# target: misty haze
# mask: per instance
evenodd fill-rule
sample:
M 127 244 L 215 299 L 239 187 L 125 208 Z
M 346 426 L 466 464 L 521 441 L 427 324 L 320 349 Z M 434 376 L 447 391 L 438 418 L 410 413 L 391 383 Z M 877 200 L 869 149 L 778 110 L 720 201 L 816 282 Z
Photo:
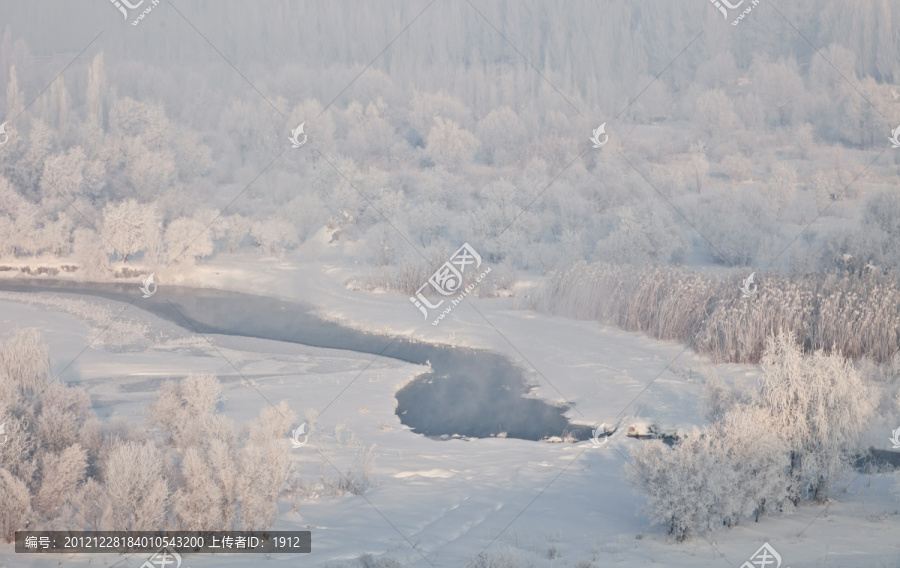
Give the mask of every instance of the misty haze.
M 268 564 L 330 568 L 600 568 L 605 567 L 900 568 L 900 4 L 877 0 L 680 0 L 673 2 L 450 0 L 342 1 L 250 0 L 0 0 L 0 567 L 243 568 Z

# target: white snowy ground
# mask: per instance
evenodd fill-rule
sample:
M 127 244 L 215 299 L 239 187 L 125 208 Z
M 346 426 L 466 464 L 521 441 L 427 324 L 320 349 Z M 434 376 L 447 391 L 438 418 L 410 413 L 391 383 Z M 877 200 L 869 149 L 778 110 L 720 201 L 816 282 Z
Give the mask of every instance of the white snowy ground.
M 252 556 L 196 555 L 184 557 L 184 568 L 257 566 L 269 561 L 282 566 L 340 564 L 366 552 L 412 565 L 462 566 L 480 551 L 517 555 L 524 565 L 558 567 L 591 560 L 595 566 L 741 566 L 766 540 L 782 555 L 784 567 L 900 567 L 900 502 L 890 495 L 893 476 L 860 476 L 830 508 L 804 506 L 795 514 L 771 517 L 711 536 L 714 545 L 699 537 L 681 545 L 668 542 L 662 527 L 652 526 L 640 511 L 643 501 L 625 485 L 623 467 L 630 447 L 642 442 L 623 436 L 628 424 L 645 419 L 676 428 L 704 423 L 697 408 L 703 381 L 687 379 L 705 364 L 688 350 L 674 364 L 680 373 L 663 370 L 685 347 L 589 323 L 510 310 L 504 301 L 468 299 L 435 328 L 403 296 L 350 291 L 344 284 L 354 272 L 319 238 L 285 261 L 247 257 L 220 258 L 198 269 L 191 284 L 291 298 L 316 305 L 321 314 L 358 328 L 500 351 L 524 368 L 539 385 L 537 396 L 576 403 L 569 417 L 588 424 L 611 423 L 624 411 L 619 430 L 602 449 L 585 442 L 574 444 L 533 442 L 514 439 L 432 440 L 410 432 L 395 415 L 394 392 L 424 368 L 393 360 L 345 351 L 312 348 L 266 340 L 211 336 L 211 341 L 270 401 L 287 400 L 301 419 L 305 410 L 326 408 L 307 447 L 291 451 L 300 474 L 312 480 L 334 471 L 315 454 L 321 448 L 336 467 L 346 471 L 360 447 L 376 444 L 377 461 L 371 489 L 363 496 L 323 497 L 283 503 L 276 530 L 311 529 L 314 552 L 307 555 Z M 194 371 L 216 372 L 225 383 L 223 412 L 242 425 L 267 404 L 257 392 L 242 384 L 232 366 L 202 340 L 133 306 L 126 315 L 146 322 L 158 346 L 131 352 L 89 347 L 61 377 L 86 386 L 102 419 L 116 412 L 139 424 L 160 380 Z M 0 296 L 0 333 L 17 326 L 39 328 L 50 345 L 57 373 L 90 342 L 92 327 L 71 315 L 9 301 Z M 87 566 L 140 566 L 144 558 L 109 555 L 16 556 L 11 545 L 0 545 L 0 567 Z M 717 368 L 727 378 L 752 384 L 758 372 L 754 366 L 729 365 Z

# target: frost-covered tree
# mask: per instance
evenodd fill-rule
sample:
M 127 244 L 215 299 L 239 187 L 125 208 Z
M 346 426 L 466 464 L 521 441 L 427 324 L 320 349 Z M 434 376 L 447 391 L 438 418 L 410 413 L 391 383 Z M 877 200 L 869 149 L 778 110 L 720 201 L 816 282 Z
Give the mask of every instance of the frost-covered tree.
M 721 501 L 723 494 L 733 488 L 736 480 L 727 467 L 715 463 L 709 436 L 695 429 L 677 446 L 671 449 L 657 439 L 639 445 L 631 453 L 632 463 L 625 466 L 628 482 L 639 491 L 647 500 L 646 510 L 653 522 L 665 525 L 669 533 L 678 541 L 683 541 L 696 531 L 706 532 L 720 528 L 724 521 Z
M 211 149 L 200 141 L 196 132 L 186 128 L 180 128 L 172 140 L 174 162 L 179 180 L 187 181 L 207 173 L 212 165 Z
M 275 217 L 263 221 L 253 222 L 250 232 L 261 254 L 279 256 L 285 252 L 296 247 L 299 242 L 297 235 L 297 229 L 287 220 L 281 217 Z
M 798 150 L 801 159 L 808 159 L 815 142 L 815 130 L 813 125 L 809 123 L 803 123 L 796 127 L 793 133 L 794 143 Z
M 706 155 L 706 151 L 703 142 L 698 142 L 696 146 L 691 146 L 690 159 L 690 168 L 695 186 L 697 189 L 698 193 L 702 193 L 706 181 L 710 166 Z
M 277 406 L 266 406 L 261 410 L 259 418 L 251 422 L 248 428 L 251 444 L 263 443 L 269 440 L 275 439 L 279 440 L 283 438 L 289 430 L 291 425 L 296 419 L 296 415 L 290 409 L 285 401 L 281 401 Z
M 647 511 L 654 522 L 666 525 L 669 532 L 680 542 L 693 534 L 712 532 L 737 525 L 751 517 L 757 520 L 768 511 L 780 508 L 787 498 L 789 458 L 786 443 L 773 429 L 767 428 L 766 412 L 756 407 L 740 406 L 724 415 L 720 421 L 705 429 L 694 429 L 671 449 L 658 440 L 642 444 L 631 452 L 633 462 L 627 466 L 627 479 L 647 500 Z
M 88 79 L 86 93 L 86 104 L 89 122 L 99 126 L 103 116 L 103 104 L 106 93 L 106 76 L 103 63 L 103 52 L 99 51 L 94 57 L 88 70 Z
M 261 412 L 259 418 L 250 424 L 248 442 L 242 450 L 238 460 L 239 472 L 237 487 L 237 498 L 239 506 L 239 520 L 245 530 L 260 530 L 269 528 L 277 515 L 276 499 L 286 485 L 290 472 L 290 455 L 283 442 L 296 416 L 288 407 L 286 402 L 282 401 L 275 407 L 265 407 Z
M 68 149 L 65 153 L 61 153 L 48 157 L 44 164 L 44 169 L 41 178 L 41 189 L 44 197 L 53 197 L 60 193 L 63 199 L 70 201 L 82 194 L 85 183 L 84 172 L 86 164 L 86 157 L 83 148 L 76 146 Z
M 768 200 L 778 211 L 787 206 L 794 198 L 796 190 L 797 175 L 795 170 L 791 165 L 779 162 L 773 166 L 771 175 L 769 181 L 767 194 Z
M 290 466 L 290 458 L 288 450 L 276 440 L 269 439 L 260 445 L 248 446 L 243 449 L 238 459 L 239 474 L 236 493 L 238 508 L 237 519 L 244 530 L 264 530 L 270 528 L 278 515 L 277 497 L 283 490 L 289 476 Z
M 51 516 L 57 508 L 63 505 L 76 494 L 84 479 L 87 468 L 87 452 L 78 444 L 73 444 L 57 454 L 53 453 L 43 453 L 43 460 L 40 476 L 41 481 L 40 488 L 34 499 L 34 510 L 45 517 Z
M 16 253 L 23 234 L 31 231 L 36 216 L 35 205 L 31 203 L 16 191 L 12 183 L 0 175 L 0 257 L 11 255 Z
M 477 140 L 474 135 L 463 129 L 455 122 L 449 119 L 435 117 L 434 124 L 427 137 L 426 144 L 427 153 L 435 163 L 442 166 L 451 171 L 456 171 L 463 163 L 468 161 L 476 150 Z
M 327 209 L 325 203 L 315 194 L 303 194 L 296 197 L 284 206 L 285 217 L 293 223 L 296 229 L 299 242 L 303 242 L 327 223 Z
M 73 445 L 80 439 L 81 429 L 89 417 L 91 404 L 89 395 L 84 389 L 69 387 L 59 382 L 54 382 L 47 386 L 43 391 L 39 400 L 39 408 L 35 423 L 37 439 L 42 449 L 52 452 L 60 452 Z
M 89 463 L 95 476 L 98 457 L 109 453 L 110 447 L 104 447 L 102 425 L 90 411 L 90 400 L 85 390 L 55 382 L 44 387 L 36 404 L 30 400 L 35 378 L 42 377 L 47 373 L 49 354 L 39 335 L 32 330 L 17 331 L 10 341 L 0 346 L 0 422 L 4 425 L 5 443 L 0 444 L 0 529 L 5 537 L 7 529 L 23 529 L 32 520 L 41 522 L 41 526 L 48 528 L 78 529 L 82 521 L 73 510 L 97 501 L 83 491 Z
M 671 209 L 659 200 L 650 199 L 617 209 L 614 227 L 608 236 L 597 243 L 597 256 L 607 261 L 622 264 L 644 265 L 651 264 L 655 265 L 681 261 L 688 249 L 688 242 L 675 222 Z
M 324 109 L 322 103 L 316 99 L 310 98 L 302 101 L 296 105 L 290 115 L 289 123 L 294 127 L 304 122 L 304 131 L 309 137 L 310 142 L 315 144 L 317 148 L 329 149 L 335 135 L 335 122 L 330 109 Z
M 765 198 L 757 192 L 740 190 L 740 188 L 729 188 L 723 191 L 711 192 L 689 212 L 698 231 L 704 238 L 700 243 L 717 262 L 734 266 L 748 265 L 758 258 L 772 253 L 778 244 L 779 226 L 776 222 L 775 214 Z
M 647 510 L 654 521 L 665 524 L 676 539 L 683 540 L 696 531 L 704 532 L 732 526 L 751 516 L 756 520 L 768 512 L 782 509 L 787 502 L 799 503 L 801 499 L 826 500 L 829 489 L 847 470 L 857 450 L 860 434 L 873 412 L 860 372 L 839 354 L 827 355 L 820 351 L 805 356 L 792 335 L 780 334 L 770 338 L 762 359 L 761 390 L 752 400 L 731 402 L 729 410 L 712 414 L 715 422 L 704 430 L 695 429 L 670 450 L 660 443 L 643 444 L 632 452 L 633 462 L 628 473 L 629 482 L 647 498 Z
M 205 447 L 206 459 L 212 473 L 211 478 L 206 481 L 216 486 L 216 494 L 219 500 L 216 506 L 221 515 L 221 527 L 233 527 L 237 511 L 237 487 L 239 472 L 236 461 L 235 448 L 232 441 L 223 439 L 209 439 Z
M 464 127 L 471 127 L 471 111 L 459 100 L 452 95 L 443 91 L 435 93 L 431 93 L 416 91 L 413 96 L 409 116 L 410 123 L 423 139 L 434 125 L 434 117 L 440 117 L 451 120 Z
M 89 477 L 81 485 L 76 493 L 70 500 L 72 504 L 77 508 L 79 519 L 87 522 L 88 525 L 93 528 L 101 528 L 103 521 L 103 515 L 107 505 L 108 498 L 105 492 L 104 485 L 95 477 Z
M 48 253 L 57 256 L 65 255 L 69 253 L 71 249 L 71 236 L 74 223 L 72 219 L 64 211 L 57 213 L 55 220 L 51 217 L 44 220 L 42 224 L 37 230 L 33 238 L 33 250 L 42 253 Z
M 173 495 L 174 511 L 182 530 L 221 530 L 225 529 L 221 505 L 223 500 L 219 486 L 211 481 L 215 473 L 210 465 L 202 447 L 190 447 L 185 450 L 181 465 L 181 471 L 184 482 L 184 486 Z
M 120 202 L 107 204 L 103 210 L 103 234 L 108 244 L 108 252 L 123 255 L 123 261 L 127 261 L 128 256 L 147 249 L 159 232 L 159 220 L 155 203 L 140 203 L 134 199 L 127 199 Z
M 18 478 L 5 469 L 0 468 L 0 501 L 3 505 L 0 509 L 0 535 L 8 542 L 12 542 L 15 531 L 29 529 L 29 523 L 33 520 L 33 514 L 29 489 L 23 480 Z
M 807 496 L 815 500 L 826 499 L 832 484 L 846 472 L 859 440 L 859 436 L 873 412 L 873 407 L 868 398 L 867 386 L 858 370 L 838 353 L 826 355 L 820 350 L 805 358 L 795 337 L 784 333 L 769 339 L 761 363 L 763 374 L 761 381 L 760 405 L 770 413 L 772 426 L 787 441 L 791 459 L 791 497 L 795 503 Z
M 150 442 L 142 443 L 128 442 L 113 449 L 107 459 L 104 471 L 105 485 L 108 502 L 105 518 L 106 525 L 112 530 L 164 530 L 170 496 L 168 480 L 165 475 L 166 456 Z
M 800 114 L 802 110 L 802 101 L 807 99 L 805 87 L 796 62 L 793 58 L 781 58 L 776 62 L 768 61 L 764 58 L 758 58 L 751 66 L 750 72 L 752 81 L 751 86 L 753 93 L 761 100 L 766 116 L 767 123 L 771 126 L 788 126 L 793 120 L 795 114 Z
M 833 169 L 818 169 L 810 176 L 810 186 L 814 192 L 817 209 L 825 215 L 829 214 L 828 207 L 832 202 L 839 198 L 843 188 L 840 182 L 840 176 L 838 172 Z
M 884 118 L 879 111 L 875 109 L 869 101 L 877 98 L 879 87 L 871 77 L 865 77 L 859 83 L 858 89 L 862 96 L 855 97 L 851 95 L 845 99 L 840 120 L 840 130 L 844 142 L 850 144 L 864 148 L 870 148 L 878 139 L 875 134 L 879 129 L 879 122 L 883 122 Z
M 58 131 L 64 132 L 68 126 L 68 120 L 69 98 L 68 91 L 65 85 L 64 76 L 59 76 L 51 85 L 49 93 L 45 93 L 39 100 L 44 108 L 42 113 L 47 121 L 55 126 Z
M 124 143 L 125 161 L 124 178 L 134 190 L 134 195 L 142 199 L 151 199 L 171 189 L 176 178 L 176 165 L 174 152 L 167 147 L 157 150 L 149 149 L 146 141 L 141 138 L 135 137 L 127 139 Z
M 703 415 L 709 422 L 717 422 L 739 402 L 739 394 L 735 388 L 729 385 L 717 374 L 713 374 L 707 377 L 703 387 L 703 391 L 700 404 L 700 408 Z
M 347 143 L 350 154 L 358 159 L 370 155 L 389 156 L 393 143 L 394 128 L 385 117 L 388 111 L 387 106 L 380 97 L 376 101 L 367 104 L 364 111 L 361 104 L 355 101 L 348 106 L 345 115 L 348 125 Z
M 74 230 L 73 235 L 73 255 L 79 265 L 82 277 L 87 280 L 101 280 L 110 274 L 109 258 L 106 249 L 106 245 L 94 229 L 81 227 Z
M 181 217 L 170 222 L 166 228 L 164 240 L 170 262 L 177 262 L 183 266 L 190 267 L 195 264 L 196 259 L 210 255 L 213 251 L 212 233 L 206 228 L 208 224 L 195 217 Z
M 701 127 L 709 137 L 719 137 L 732 132 L 740 126 L 740 120 L 734 110 L 734 105 L 725 92 L 720 89 L 714 89 L 705 92 L 697 98 L 694 117 L 694 122 Z
M 168 381 L 160 387 L 157 397 L 148 410 L 148 420 L 166 434 L 171 444 L 178 448 L 186 448 L 213 439 L 219 439 L 231 442 L 234 438 L 234 429 L 230 422 L 224 417 L 216 413 L 216 406 L 220 398 L 220 384 L 215 376 L 207 374 L 191 374 L 180 382 Z
M 522 142 L 527 136 L 526 127 L 517 114 L 510 108 L 505 106 L 494 110 L 478 122 L 476 129 L 476 134 L 486 162 L 500 166 L 508 165 L 516 161 L 522 154 Z
M 789 496 L 789 454 L 787 442 L 776 429 L 772 427 L 771 415 L 768 410 L 757 405 L 740 404 L 725 414 L 715 424 L 712 434 L 720 439 L 718 460 L 731 462 L 737 477 L 731 497 L 738 517 L 743 518 L 752 515 L 757 522 L 766 512 L 779 510 Z
M 35 392 L 49 380 L 50 366 L 49 348 L 44 342 L 39 332 L 35 329 L 16 330 L 0 349 L 0 366 L 4 375 L 8 377 L 20 388 L 27 393 Z
M 34 119 L 31 123 L 31 129 L 28 136 L 27 146 L 24 151 L 24 159 L 17 161 L 14 167 L 7 170 L 7 175 L 21 194 L 33 202 L 40 202 L 39 176 L 43 169 L 43 163 L 49 154 L 53 144 L 55 133 L 45 122 L 39 119 Z M 15 142 L 11 140 L 10 144 Z
M 747 181 L 750 177 L 750 172 L 751 164 L 750 160 L 739 154 L 733 154 L 724 157 L 721 161 L 721 166 L 723 170 L 728 177 L 730 181 L 737 182 Z
M 249 234 L 252 222 L 250 220 L 238 214 L 219 217 L 210 227 L 214 240 L 221 242 L 220 246 L 230 253 L 236 252 L 241 245 L 244 239 Z
M 16 416 L 17 407 L 23 402 L 17 395 L 12 401 L 3 401 L 7 406 L 5 410 L 0 409 L 0 424 L 4 424 L 6 442 L 0 448 L 0 468 L 7 470 L 14 476 L 29 483 L 33 481 L 38 468 L 36 460 L 37 445 L 31 424 L 29 415 Z M 0 381 L 0 387 L 7 386 Z
M 900 267 L 900 199 L 894 191 L 885 191 L 874 195 L 866 203 L 861 226 L 858 231 L 869 243 L 869 251 L 877 263 L 896 268 Z
M 296 416 L 281 402 L 277 408 L 267 407 L 261 412 L 259 419 L 251 422 L 239 446 L 232 422 L 217 412 L 216 407 L 220 397 L 218 380 L 212 375 L 191 375 L 180 383 L 166 382 L 148 413 L 151 422 L 162 429 L 176 448 L 184 452 L 181 462 L 181 481 L 172 499 L 174 513 L 180 527 L 198 530 L 205 528 L 267 528 L 277 515 L 276 499 L 283 489 L 290 470 L 290 460 L 285 448 L 287 433 Z
M 104 435 L 103 426 L 90 411 L 90 400 L 85 390 L 53 382 L 45 387 L 37 404 L 25 404 L 35 378 L 46 374 L 49 355 L 40 337 L 32 330 L 17 331 L 11 340 L 0 346 L 0 421 L 8 438 L 0 447 L 0 534 L 8 538 L 11 531 L 23 529 L 38 521 L 45 528 L 78 529 L 85 520 L 92 526 L 118 530 L 164 529 L 171 513 L 183 528 L 232 528 L 239 518 L 257 527 L 268 526 L 276 513 L 275 502 L 291 464 L 286 455 L 281 455 L 285 431 L 295 416 L 284 406 L 267 409 L 250 428 L 240 452 L 236 449 L 233 423 L 216 413 L 219 385 L 213 376 L 193 376 L 178 385 L 167 382 L 151 410 L 167 434 L 181 442 L 181 476 L 171 476 L 173 455 L 160 449 L 140 431 L 113 421 Z M 241 494 L 240 483 L 252 484 L 251 468 L 270 462 L 275 466 L 261 477 L 263 495 Z M 175 503 L 170 494 L 170 487 L 177 490 Z
M 171 126 L 161 103 L 139 101 L 126 96 L 115 100 L 109 113 L 109 123 L 110 131 L 118 137 L 127 138 L 139 138 L 145 151 L 158 151 L 166 145 L 170 137 Z
M 450 222 L 447 208 L 442 202 L 426 201 L 409 212 L 407 223 L 410 233 L 415 238 L 414 242 L 424 247 L 428 247 L 440 239 L 445 232 Z

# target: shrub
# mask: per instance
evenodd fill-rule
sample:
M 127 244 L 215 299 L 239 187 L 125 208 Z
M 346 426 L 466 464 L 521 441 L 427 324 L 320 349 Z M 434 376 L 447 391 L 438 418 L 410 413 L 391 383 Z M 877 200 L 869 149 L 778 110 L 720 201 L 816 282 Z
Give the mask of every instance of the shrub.
M 696 428 L 671 449 L 658 440 L 642 444 L 632 450 L 632 461 L 627 467 L 628 482 L 647 499 L 646 509 L 652 521 L 666 526 L 669 533 L 679 542 L 694 534 L 711 532 L 736 525 L 752 515 L 757 522 L 767 512 L 782 509 L 788 502 L 798 505 L 801 499 L 824 500 L 830 488 L 849 468 L 860 433 L 872 413 L 859 372 L 838 354 L 826 355 L 819 351 L 805 357 L 792 337 L 781 334 L 770 338 L 763 356 L 761 389 L 750 401 L 735 404 L 727 412 L 716 415 L 713 424 L 701 430 Z

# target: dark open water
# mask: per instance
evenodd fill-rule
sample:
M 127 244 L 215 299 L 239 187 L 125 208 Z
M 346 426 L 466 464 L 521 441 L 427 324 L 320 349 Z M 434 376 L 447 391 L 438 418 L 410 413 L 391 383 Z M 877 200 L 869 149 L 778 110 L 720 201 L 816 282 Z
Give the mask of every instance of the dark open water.
M 319 347 L 347 350 L 387 357 L 422 365 L 429 363 L 433 371 L 419 376 L 396 394 L 400 421 L 425 436 L 459 435 L 480 438 L 506 432 L 508 437 L 532 440 L 571 433 L 579 440 L 590 439 L 590 427 L 571 424 L 563 414 L 568 408 L 525 396 L 529 389 L 521 369 L 504 356 L 489 351 L 435 345 L 350 329 L 315 315 L 313 306 L 269 297 L 213 289 L 165 286 L 149 299 L 143 299 L 136 284 L 80 283 L 51 280 L 5 280 L 0 280 L 0 290 L 14 292 L 53 292 L 94 296 L 127 303 L 170 321 L 190 331 L 269 339 Z

